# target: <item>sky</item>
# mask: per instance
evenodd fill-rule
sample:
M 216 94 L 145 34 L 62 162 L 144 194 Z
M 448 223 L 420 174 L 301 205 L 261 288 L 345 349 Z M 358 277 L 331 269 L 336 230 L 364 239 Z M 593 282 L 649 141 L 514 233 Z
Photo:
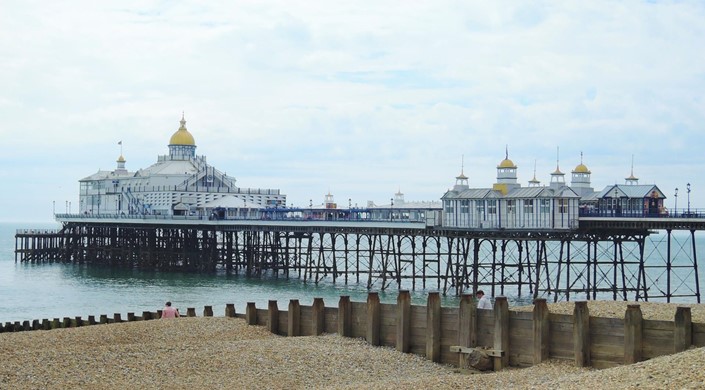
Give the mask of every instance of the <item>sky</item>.
M 524 186 L 535 175 L 545 185 L 558 164 L 569 182 L 571 170 L 582 161 L 591 169 L 594 189 L 621 183 L 632 171 L 642 184 L 656 184 L 667 195 L 666 207 L 675 207 L 675 188 L 679 188 L 678 207 L 705 208 L 705 2 L 699 1 L 329 1 L 79 1 L 61 2 L 0 0 L 0 135 L 4 151 L 0 155 L 0 221 L 47 221 L 78 202 L 78 180 L 103 169 L 114 169 L 121 150 L 130 171 L 148 167 L 166 153 L 170 136 L 177 130 L 183 112 L 197 145 L 196 153 L 235 179 L 240 187 L 281 189 L 290 205 L 320 204 L 329 191 L 340 205 L 388 202 L 400 190 L 408 201 L 439 200 L 463 169 L 471 187 L 486 188 L 496 182 L 496 166 L 506 155 L 518 166 L 518 179 Z

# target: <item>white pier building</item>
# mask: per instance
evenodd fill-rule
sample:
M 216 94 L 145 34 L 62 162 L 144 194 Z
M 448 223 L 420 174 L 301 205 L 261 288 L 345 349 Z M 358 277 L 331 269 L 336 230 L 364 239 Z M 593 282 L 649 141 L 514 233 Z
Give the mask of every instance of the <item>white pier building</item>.
M 228 203 L 230 216 L 246 218 L 256 214 L 258 209 L 270 207 L 282 207 L 286 205 L 286 195 L 281 194 L 279 189 L 237 188 L 235 178 L 227 175 L 207 163 L 205 156 L 195 156 L 196 145 L 194 138 L 185 126 L 186 122 L 182 115 L 179 129 L 171 136 L 168 146 L 170 154 L 158 156 L 156 163 L 146 168 L 131 172 L 125 168 L 126 160 L 121 154 L 117 160 L 117 168 L 111 171 L 101 170 L 80 180 L 79 210 L 81 214 L 97 216 L 102 214 L 121 215 L 162 215 L 166 216 L 195 215 L 208 216 L 211 210 Z

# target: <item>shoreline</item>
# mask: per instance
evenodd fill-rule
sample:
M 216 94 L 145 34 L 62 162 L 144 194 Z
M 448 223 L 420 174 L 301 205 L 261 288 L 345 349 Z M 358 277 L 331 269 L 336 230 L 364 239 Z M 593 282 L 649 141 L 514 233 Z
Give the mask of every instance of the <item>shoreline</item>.
M 463 388 L 548 388 L 582 389 L 587 388 L 678 388 L 699 387 L 705 384 L 705 348 L 692 348 L 682 353 L 660 357 L 628 366 L 621 366 L 601 370 L 575 367 L 571 361 L 552 360 L 527 368 L 511 367 L 497 373 L 466 374 L 453 367 L 433 363 L 420 356 L 398 352 L 391 347 L 373 347 L 361 339 L 345 338 L 329 334 L 320 336 L 286 337 L 271 334 L 262 326 L 247 326 L 242 318 L 212 317 L 183 317 L 178 319 L 141 321 L 54 330 L 50 332 L 0 333 L 0 350 L 5 358 L 0 368 L 0 387 L 27 389 L 54 387 L 124 388 L 129 387 L 220 388 L 250 388 L 405 389 L 428 388 L 440 389 Z M 609 312 L 626 306 L 628 302 L 594 301 L 590 313 Z M 667 313 L 680 304 L 662 304 L 662 311 L 644 309 L 644 313 Z M 559 303 L 548 305 L 551 312 L 567 310 Z M 705 309 L 703 304 L 692 309 L 694 313 Z

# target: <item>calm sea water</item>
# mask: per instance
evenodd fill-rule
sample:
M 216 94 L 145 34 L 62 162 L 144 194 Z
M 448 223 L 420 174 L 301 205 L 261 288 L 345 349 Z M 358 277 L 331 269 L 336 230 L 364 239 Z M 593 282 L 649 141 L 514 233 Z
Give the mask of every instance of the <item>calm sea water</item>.
M 210 275 L 170 272 L 148 272 L 132 270 L 118 270 L 60 264 L 48 264 L 38 265 L 15 263 L 14 257 L 15 233 L 18 228 L 58 228 L 56 224 L 0 224 L 0 322 L 29 320 L 46 318 L 82 316 L 119 313 L 153 311 L 162 308 L 165 301 L 169 300 L 184 312 L 187 307 L 194 307 L 199 316 L 205 305 L 212 305 L 216 315 L 222 316 L 226 303 L 234 303 L 237 312 L 243 313 L 247 302 L 255 302 L 258 308 L 266 308 L 269 300 L 277 300 L 280 309 L 286 310 L 290 299 L 298 299 L 302 305 L 310 305 L 315 297 L 323 298 L 326 306 L 337 306 L 340 295 L 349 295 L 353 301 L 366 302 L 368 292 L 365 285 L 350 285 L 326 283 L 306 284 L 296 277 L 289 279 L 281 278 L 249 279 L 243 276 L 222 274 Z M 413 304 L 426 304 L 427 291 L 411 291 Z M 397 291 L 379 292 L 382 303 L 396 303 Z M 510 304 L 531 303 L 531 296 L 518 297 L 507 293 Z M 657 253 L 665 251 L 665 245 L 647 246 L 646 254 L 657 259 Z M 446 297 L 442 301 L 444 306 L 457 306 L 458 298 Z M 688 274 L 692 269 L 684 268 L 682 278 L 691 285 L 695 283 Z M 705 254 L 705 240 L 697 238 L 698 253 Z M 692 302 L 695 298 L 676 298 L 683 302 Z M 658 279 L 658 284 L 664 285 L 666 278 Z M 681 241 L 686 240 L 688 235 L 682 234 Z M 701 284 L 704 274 L 700 272 Z M 672 249 L 677 255 L 675 244 Z M 680 283 L 677 278 L 672 283 Z

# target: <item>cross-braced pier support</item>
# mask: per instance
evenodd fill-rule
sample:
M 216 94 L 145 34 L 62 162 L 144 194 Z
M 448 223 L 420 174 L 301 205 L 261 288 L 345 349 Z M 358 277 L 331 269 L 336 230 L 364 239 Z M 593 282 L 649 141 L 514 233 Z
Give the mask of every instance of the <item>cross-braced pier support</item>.
M 61 262 L 147 269 L 213 272 L 220 270 L 254 276 L 298 277 L 305 283 L 331 282 L 366 285 L 370 289 L 413 289 L 438 290 L 445 294 L 457 295 L 482 289 L 494 295 L 510 295 L 530 298 L 547 297 L 555 300 L 590 299 L 637 300 L 688 298 L 700 301 L 695 238 L 695 230 L 677 235 L 668 230 L 665 235 L 652 235 L 650 231 L 612 229 L 597 232 L 509 231 L 337 227 L 333 228 L 257 226 L 167 225 L 67 223 L 61 232 L 19 232 L 16 236 L 16 252 L 22 262 Z

